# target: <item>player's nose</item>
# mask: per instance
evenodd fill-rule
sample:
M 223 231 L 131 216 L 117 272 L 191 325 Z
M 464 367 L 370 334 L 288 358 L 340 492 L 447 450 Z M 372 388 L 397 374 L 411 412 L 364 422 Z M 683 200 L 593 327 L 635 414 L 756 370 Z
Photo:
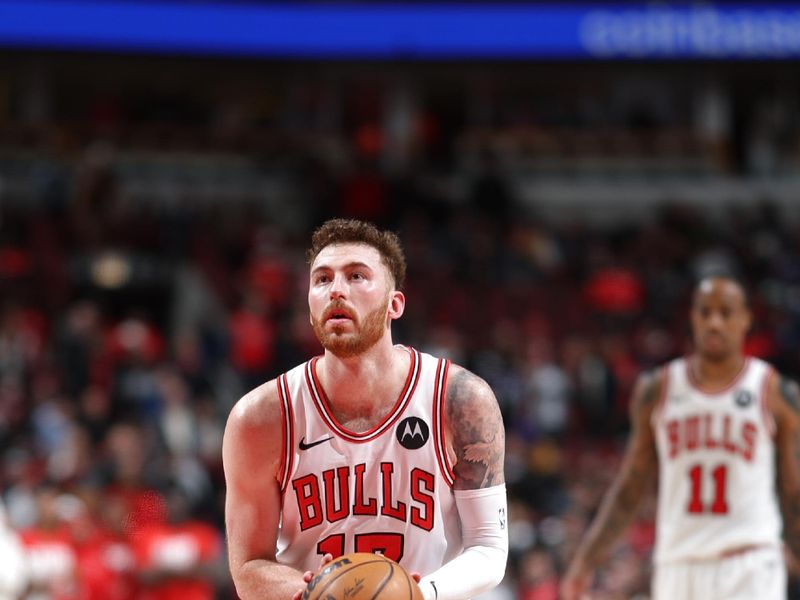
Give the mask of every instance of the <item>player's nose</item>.
M 342 274 L 338 274 L 334 276 L 334 277 L 329 288 L 330 299 L 335 299 L 342 298 L 346 297 L 346 292 L 347 288 L 346 283 L 346 279 Z
M 707 320 L 707 324 L 709 329 L 719 332 L 724 326 L 724 317 L 718 312 L 712 312 L 709 316 Z

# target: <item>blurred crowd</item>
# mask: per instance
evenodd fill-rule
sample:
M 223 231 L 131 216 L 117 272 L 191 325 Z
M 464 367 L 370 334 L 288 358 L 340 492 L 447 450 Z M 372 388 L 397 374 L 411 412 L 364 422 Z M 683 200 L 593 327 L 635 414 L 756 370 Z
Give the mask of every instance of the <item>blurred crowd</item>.
M 490 136 L 477 129 L 456 137 L 445 105 L 409 112 L 397 92 L 393 111 L 367 93 L 353 93 L 351 112 L 324 97 L 304 97 L 301 86 L 288 98 L 277 127 L 289 136 L 265 139 L 250 134 L 245 105 L 231 104 L 200 134 L 192 128 L 192 106 L 157 98 L 155 116 L 98 96 L 80 120 L 31 126 L 30 121 L 0 123 L 0 358 L 0 487 L 6 536 L 0 539 L 0 598 L 108 600 L 234 598 L 225 563 L 221 443 L 226 414 L 242 393 L 320 352 L 306 315 L 307 269 L 303 256 L 313 228 L 331 215 L 369 219 L 399 232 L 409 260 L 406 315 L 394 325 L 394 340 L 458 362 L 488 380 L 497 395 L 507 427 L 507 477 L 510 495 L 510 557 L 508 575 L 492 599 L 555 600 L 560 575 L 619 464 L 627 430 L 627 400 L 636 375 L 688 350 L 688 297 L 695 278 L 721 269 L 736 270 L 749 286 L 756 321 L 746 351 L 771 361 L 788 376 L 800 376 L 800 227 L 765 202 L 730 207 L 723 217 L 671 201 L 634 226 L 596 228 L 576 215 L 557 225 L 538 217 L 535 205 L 521 203 L 504 174 L 511 149 L 527 148 L 540 159 L 548 143 L 559 142 L 559 160 L 577 164 L 571 141 L 602 156 L 609 139 L 621 139 L 622 157 L 638 156 L 660 114 L 658 101 L 650 114 L 634 108 L 616 123 L 624 133 L 596 130 L 593 137 L 521 131 L 529 113 L 509 100 L 474 104 L 475 120 L 495 123 Z M 652 495 L 596 580 L 596 600 L 647 598 L 654 528 Z M 726 110 L 712 94 L 704 105 L 711 142 L 677 122 L 663 129 L 660 164 L 680 170 L 671 160 L 690 147 L 716 170 L 735 170 L 737 146 L 713 125 Z M 449 187 L 430 173 L 455 166 L 472 174 Z M 326 136 L 328 118 L 347 125 L 348 135 Z M 562 108 L 563 113 L 582 114 L 591 130 L 592 106 Z M 507 106 L 505 117 L 481 116 L 486 106 Z
M 186 598 L 188 581 L 196 583 L 198 599 L 230 594 L 224 566 L 220 449 L 225 417 L 233 402 L 247 390 L 320 351 L 307 320 L 307 270 L 302 258 L 309 231 L 290 236 L 264 218 L 220 211 L 181 222 L 128 215 L 81 214 L 78 202 L 61 213 L 4 213 L 0 265 L 3 298 L 0 313 L 0 472 L 7 523 L 17 530 L 31 557 L 29 579 L 42 598 L 167 598 L 174 584 Z M 748 351 L 771 360 L 789 375 L 800 375 L 799 232 L 776 220 L 768 206 L 744 208 L 713 224 L 695 210 L 673 206 L 639 229 L 606 231 L 555 227 L 514 215 L 512 199 L 505 214 L 491 210 L 495 186 L 477 184 L 474 201 L 453 211 L 434 210 L 424 204 L 403 204 L 383 224 L 396 228 L 405 243 L 409 262 L 407 314 L 396 325 L 395 340 L 462 363 L 491 382 L 501 405 L 508 430 L 507 476 L 511 493 L 511 563 L 505 588 L 513 598 L 554 599 L 559 574 L 616 468 L 626 429 L 628 393 L 637 374 L 687 349 L 686 305 L 693 278 L 708 270 L 737 267 L 750 281 L 756 320 Z M 608 599 L 646 594 L 653 532 L 651 500 L 597 583 Z

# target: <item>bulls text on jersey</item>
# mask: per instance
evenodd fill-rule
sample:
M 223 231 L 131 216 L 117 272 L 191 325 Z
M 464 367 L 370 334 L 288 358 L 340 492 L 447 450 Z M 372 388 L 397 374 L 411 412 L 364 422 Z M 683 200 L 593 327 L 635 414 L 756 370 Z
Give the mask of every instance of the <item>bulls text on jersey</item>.
M 735 424 L 731 415 L 707 414 L 695 414 L 669 420 L 666 424 L 667 439 L 669 444 L 668 458 L 673 459 L 683 452 L 691 452 L 701 450 L 721 449 L 735 455 L 739 455 L 748 461 L 752 461 L 757 443 L 758 429 L 757 424 L 747 419 Z
M 310 473 L 293 479 L 291 483 L 295 493 L 302 532 L 325 522 L 333 523 L 352 516 L 384 516 L 413 525 L 425 531 L 430 531 L 434 528 L 435 488 L 435 476 L 419 467 L 410 471 L 410 488 L 407 492 L 413 502 L 409 504 L 395 499 L 395 465 L 389 461 L 378 464 L 381 482 L 379 497 L 365 497 L 365 477 L 368 471 L 366 463 L 327 469 L 322 472 L 322 482 L 316 473 Z

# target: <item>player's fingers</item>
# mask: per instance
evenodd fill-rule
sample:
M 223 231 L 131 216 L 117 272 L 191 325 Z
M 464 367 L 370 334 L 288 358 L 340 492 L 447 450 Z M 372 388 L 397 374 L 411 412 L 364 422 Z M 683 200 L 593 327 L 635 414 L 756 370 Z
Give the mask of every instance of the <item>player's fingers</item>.
M 300 589 L 293 595 L 292 600 L 301 600 L 303 593 L 304 590 Z
M 411 572 L 410 575 L 413 580 L 417 583 L 419 583 L 421 580 L 421 574 L 417 572 Z
M 320 566 L 317 572 L 320 572 L 327 564 L 333 560 L 332 554 L 328 553 L 323 556 L 320 563 Z M 308 584 L 317 574 L 311 571 L 306 571 L 303 575 L 303 580 Z

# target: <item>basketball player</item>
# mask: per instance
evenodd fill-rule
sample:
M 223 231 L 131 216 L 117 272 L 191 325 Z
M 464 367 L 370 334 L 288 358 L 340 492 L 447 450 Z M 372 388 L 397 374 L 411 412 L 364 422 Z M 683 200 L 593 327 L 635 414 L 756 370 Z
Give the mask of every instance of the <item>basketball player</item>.
M 507 555 L 506 500 L 503 468 L 504 432 L 497 401 L 485 382 L 456 364 L 392 343 L 391 322 L 403 314 L 406 299 L 401 291 L 405 274 L 405 260 L 396 235 L 359 221 L 336 219 L 327 222 L 314 233 L 308 256 L 310 267 L 309 304 L 311 324 L 325 352 L 245 395 L 231 411 L 224 438 L 223 457 L 227 484 L 226 515 L 230 567 L 237 591 L 242 600 L 286 599 L 296 597 L 325 559 L 356 551 L 382 553 L 423 578 L 419 584 L 427 599 L 452 600 L 469 598 L 495 586 L 503 577 Z
M 632 431 L 623 465 L 570 565 L 561 586 L 563 600 L 584 599 L 593 573 L 635 514 L 637 505 L 658 470 L 659 481 L 653 598 L 657 600 L 753 600 L 776 600 L 786 598 L 786 579 L 781 540 L 781 508 L 783 513 L 785 541 L 796 554 L 800 549 L 800 418 L 800 402 L 797 385 L 778 375 L 768 363 L 743 355 L 743 344 L 752 320 L 746 295 L 741 284 L 729 277 L 713 277 L 702 280 L 694 291 L 690 317 L 695 350 L 690 356 L 672 361 L 659 370 L 641 377 L 635 388 L 631 408 Z

